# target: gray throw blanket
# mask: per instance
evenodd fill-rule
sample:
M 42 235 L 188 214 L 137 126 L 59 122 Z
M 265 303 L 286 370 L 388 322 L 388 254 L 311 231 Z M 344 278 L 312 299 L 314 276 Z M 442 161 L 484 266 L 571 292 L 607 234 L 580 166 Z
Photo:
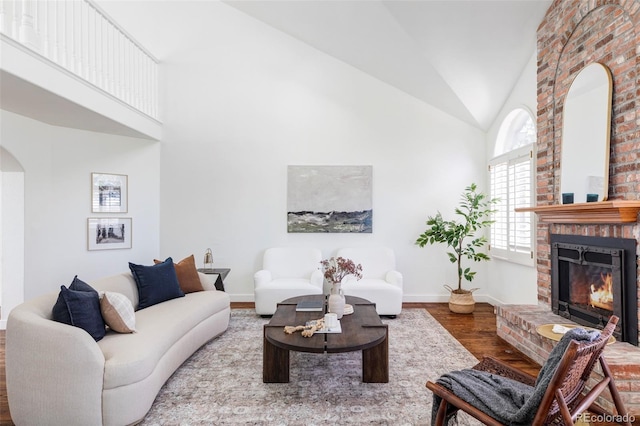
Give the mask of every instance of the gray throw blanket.
M 531 425 L 543 396 L 571 340 L 582 341 L 594 341 L 600 336 L 600 331 L 587 331 L 581 328 L 576 328 L 568 331 L 552 350 L 547 360 L 541 369 L 533 387 L 508 378 L 482 371 L 470 369 L 455 371 L 442 375 L 436 382 L 450 390 L 457 396 L 502 423 L 514 426 L 524 426 Z M 430 424 L 434 425 L 441 398 L 434 394 L 432 406 L 432 420 Z M 456 411 L 454 407 L 447 415 L 445 421 L 446 425 L 456 424 Z

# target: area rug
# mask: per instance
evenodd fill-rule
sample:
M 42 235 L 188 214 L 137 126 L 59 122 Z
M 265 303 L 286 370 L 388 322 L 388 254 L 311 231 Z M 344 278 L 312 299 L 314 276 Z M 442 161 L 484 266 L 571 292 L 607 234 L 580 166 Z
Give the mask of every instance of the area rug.
M 228 331 L 201 348 L 181 366 L 162 388 L 150 411 L 143 421 L 143 425 L 285 425 L 369 424 L 374 425 L 429 425 L 432 394 L 425 386 L 427 380 L 435 381 L 441 374 L 452 370 L 470 367 L 478 361 L 456 340 L 424 309 L 406 309 L 394 319 L 382 319 L 389 327 L 389 384 L 361 383 L 361 352 L 330 354 L 291 353 L 290 384 L 266 384 L 262 382 L 262 325 L 269 321 L 255 314 L 255 310 L 233 309 Z M 480 424 L 465 416 L 459 416 L 459 425 Z

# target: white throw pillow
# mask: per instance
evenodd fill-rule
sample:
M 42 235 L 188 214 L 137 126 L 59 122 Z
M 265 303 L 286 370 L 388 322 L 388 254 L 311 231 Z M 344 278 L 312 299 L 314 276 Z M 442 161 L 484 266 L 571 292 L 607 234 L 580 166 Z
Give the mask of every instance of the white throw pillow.
M 135 332 L 135 316 L 133 306 L 130 300 L 124 294 L 113 292 L 101 292 L 100 306 L 102 315 L 105 322 L 113 331 L 121 333 L 130 333 Z

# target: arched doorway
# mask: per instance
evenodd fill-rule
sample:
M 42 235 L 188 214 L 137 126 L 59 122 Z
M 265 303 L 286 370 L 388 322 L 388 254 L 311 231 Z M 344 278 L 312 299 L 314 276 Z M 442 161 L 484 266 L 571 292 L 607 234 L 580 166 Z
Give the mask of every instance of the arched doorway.
M 24 170 L 14 156 L 0 146 L 0 329 L 5 329 L 8 315 L 10 311 L 24 300 Z

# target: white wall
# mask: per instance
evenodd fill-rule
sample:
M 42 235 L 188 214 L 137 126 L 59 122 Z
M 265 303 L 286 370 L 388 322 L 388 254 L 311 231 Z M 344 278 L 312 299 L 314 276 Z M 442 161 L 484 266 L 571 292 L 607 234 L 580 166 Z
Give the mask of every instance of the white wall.
M 383 245 L 394 248 L 405 282 L 405 301 L 447 300 L 442 284 L 456 284 L 455 267 L 448 262 L 444 247 L 418 248 L 413 242 L 424 229 L 426 217 L 439 211 L 450 217 L 464 187 L 475 181 L 483 188 L 486 180 L 485 133 L 437 110 L 412 97 L 223 4 L 207 3 L 209 23 L 192 37 L 183 32 L 172 55 L 162 59 L 165 82 L 161 174 L 161 257 L 172 256 L 177 260 L 194 253 L 200 267 L 206 247 L 212 248 L 216 266 L 232 268 L 225 284 L 234 301 L 253 300 L 253 274 L 260 266 L 264 248 L 281 245 L 316 246 L 328 257 L 342 246 Z M 287 165 L 350 165 L 373 165 L 373 234 L 287 234 L 286 229 Z M 475 294 L 487 294 L 487 266 L 480 264 L 474 286 L 484 289 Z
M 14 157 L 0 145 L 0 259 L 0 329 L 6 328 L 6 320 L 12 309 L 24 300 L 24 172 Z M 7 282 L 11 285 L 2 285 Z
M 159 251 L 159 178 L 160 144 L 149 140 L 110 135 L 47 125 L 41 122 L 5 111 L 0 109 L 1 131 L 1 146 L 14 156 L 24 170 L 25 201 L 24 270 L 24 298 L 29 299 L 50 291 L 56 291 L 61 284 L 68 285 L 75 274 L 88 281 L 105 275 L 128 271 L 128 261 L 150 264 Z M 114 215 L 133 218 L 133 248 L 124 250 L 87 251 L 87 218 L 101 215 L 91 213 L 90 172 L 116 173 L 129 175 L 129 213 Z M 2 286 L 12 286 L 11 282 L 3 281 Z M 3 228 L 8 225 L 3 217 Z M 4 252 L 11 248 L 3 247 Z
M 448 297 L 441 285 L 456 283 L 455 268 L 447 260 L 444 247 L 419 248 L 413 243 L 424 227 L 426 217 L 440 210 L 449 219 L 464 187 L 476 181 L 485 192 L 487 187 L 486 160 L 493 155 L 493 146 L 501 120 L 515 107 L 524 106 L 536 111 L 535 53 L 488 135 L 221 3 L 196 2 L 189 7 L 209 7 L 208 27 L 170 39 L 176 46 L 162 64 L 165 133 L 162 143 L 51 126 L 2 110 L 2 144 L 25 168 L 25 299 L 69 283 L 75 273 L 88 280 L 127 269 L 127 262 L 150 263 L 152 258 L 172 256 L 177 260 L 194 253 L 200 266 L 206 247 L 212 247 L 216 266 L 233 268 L 225 284 L 234 301 L 253 300 L 253 273 L 258 269 L 264 248 L 277 245 L 319 246 L 328 257 L 339 247 L 357 245 L 386 245 L 396 250 L 399 270 L 405 275 L 405 301 L 444 301 Z M 374 176 L 374 232 L 370 234 L 287 234 L 286 229 L 286 168 L 293 164 L 372 164 Z M 121 216 L 133 217 L 133 250 L 87 252 L 86 248 L 86 218 L 92 216 L 89 205 L 89 175 L 93 171 L 129 174 L 129 213 Z M 471 287 L 480 287 L 476 299 L 502 303 L 535 303 L 536 269 L 495 260 L 473 266 L 479 272 Z
M 537 275 L 535 266 L 526 266 L 498 259 L 492 259 L 488 264 L 487 290 L 490 295 L 489 301 L 494 304 L 537 304 Z M 511 94 L 487 133 L 487 158 L 493 158 L 495 151 L 496 140 L 501 125 L 506 116 L 513 110 L 517 108 L 524 108 L 529 110 L 535 122 L 537 107 L 537 71 L 536 52 L 534 51 Z

